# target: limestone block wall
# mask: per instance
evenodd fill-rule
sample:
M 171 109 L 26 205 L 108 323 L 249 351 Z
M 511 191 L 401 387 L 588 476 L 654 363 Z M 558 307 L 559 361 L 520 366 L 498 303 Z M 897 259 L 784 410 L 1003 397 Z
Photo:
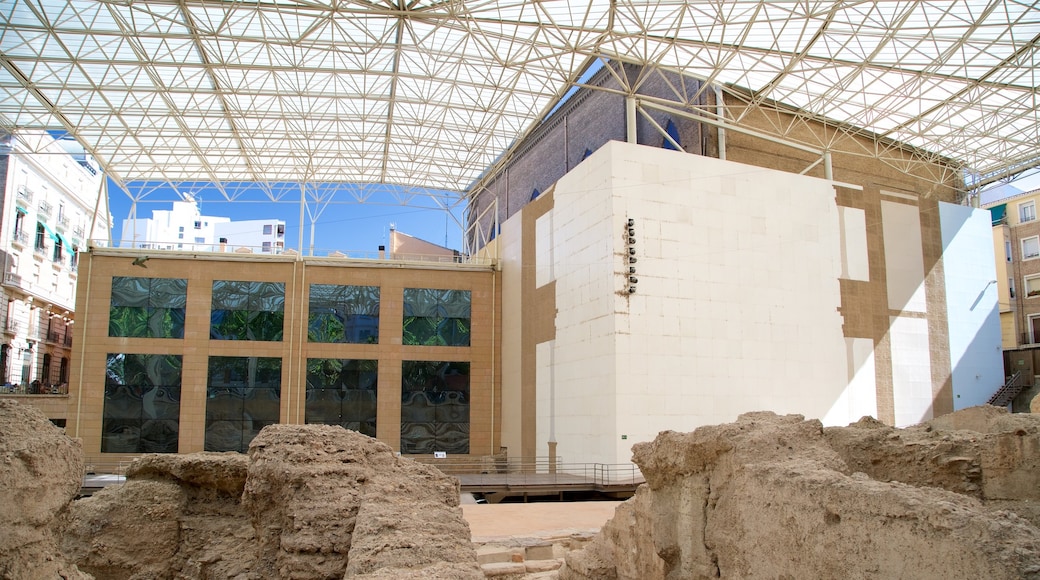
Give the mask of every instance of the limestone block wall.
M 612 141 L 560 180 L 552 190 L 502 227 L 520 252 L 503 255 L 504 285 L 525 279 L 514 307 L 522 327 L 540 331 L 517 330 L 516 345 L 524 360 L 517 384 L 524 394 L 515 424 L 521 426 L 524 454 L 542 454 L 551 440 L 564 460 L 627 463 L 631 445 L 666 429 L 684 430 L 734 419 L 740 413 L 763 409 L 818 418 L 827 425 L 846 425 L 868 414 L 892 425 L 910 425 L 990 396 L 1000 372 L 996 293 L 985 285 L 996 273 L 984 254 L 989 244 L 984 212 L 896 191 L 859 189 L 793 173 Z M 633 219 L 635 245 L 628 243 L 628 220 Z M 638 262 L 628 264 L 630 245 Z M 543 329 L 548 316 L 553 329 Z

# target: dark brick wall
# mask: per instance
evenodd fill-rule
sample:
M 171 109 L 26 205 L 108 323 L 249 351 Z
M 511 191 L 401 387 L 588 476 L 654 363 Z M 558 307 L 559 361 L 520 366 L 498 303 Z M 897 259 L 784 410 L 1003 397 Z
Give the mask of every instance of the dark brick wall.
M 498 199 L 498 222 L 503 222 L 530 202 L 533 190 L 543 192 L 583 160 L 587 151 L 593 152 L 610 140 L 624 141 L 626 137 L 624 96 L 603 90 L 580 89 L 525 140 L 514 151 L 492 180 L 476 186 L 469 192 L 470 206 L 468 221 L 471 226 L 478 217 Z M 702 106 L 707 99 L 696 94 L 701 85 L 696 79 L 626 65 L 624 72 L 630 85 L 638 87 L 637 94 L 684 102 L 696 99 Z M 703 154 L 707 133 L 702 124 L 654 110 L 649 115 L 664 128 L 671 119 L 677 127 L 681 143 L 687 152 Z M 640 144 L 662 146 L 665 138 L 639 113 L 637 119 L 637 139 Z M 622 90 L 617 80 L 607 69 L 597 72 L 587 83 L 610 90 Z M 490 212 L 479 219 L 482 231 L 490 231 L 495 216 Z

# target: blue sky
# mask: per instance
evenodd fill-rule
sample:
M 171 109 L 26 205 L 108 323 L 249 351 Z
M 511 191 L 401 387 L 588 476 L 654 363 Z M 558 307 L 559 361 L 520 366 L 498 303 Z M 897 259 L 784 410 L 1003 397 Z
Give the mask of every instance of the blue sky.
M 462 250 L 462 232 L 459 226 L 444 210 L 436 209 L 432 200 L 419 196 L 412 198 L 411 205 L 402 205 L 389 194 L 374 194 L 370 203 L 360 204 L 343 195 L 343 201 L 330 203 L 318 217 L 314 238 L 314 255 L 324 255 L 336 250 L 346 253 L 362 251 L 373 252 L 381 245 L 386 245 L 391 223 L 401 232 L 440 245 L 458 250 Z M 201 207 L 203 215 L 224 216 L 236 220 L 276 218 L 286 222 L 286 247 L 300 250 L 300 208 L 298 199 L 274 202 L 257 193 L 246 195 L 240 201 L 228 202 L 218 192 L 196 194 L 201 198 Z M 1009 185 L 993 188 L 982 194 L 982 204 L 1021 192 L 1040 188 L 1040 171 L 1033 171 L 1029 176 L 1020 178 Z M 138 218 L 149 218 L 153 210 L 169 210 L 177 194 L 168 187 L 151 193 L 138 203 Z M 115 223 L 113 237 L 118 238 L 122 231 L 122 224 L 129 214 L 131 204 L 128 196 L 114 185 L 110 185 L 110 207 Z M 311 235 L 309 218 L 305 217 L 303 233 L 303 253 L 307 253 Z M 459 223 L 464 221 L 464 205 L 452 211 Z
M 408 205 L 401 205 L 392 195 L 376 193 L 366 204 L 357 203 L 347 195 L 327 205 L 317 218 L 314 236 L 314 255 L 325 255 L 332 251 L 376 251 L 379 245 L 385 245 L 392 224 L 401 232 L 440 245 L 462 250 L 462 233 L 460 227 L 444 210 L 436 209 L 436 204 L 424 196 L 415 196 Z M 201 198 L 200 206 L 203 215 L 228 217 L 234 220 L 273 218 L 284 220 L 286 227 L 285 240 L 287 248 L 300 250 L 300 209 L 299 198 L 276 202 L 268 200 L 262 193 L 250 193 L 231 203 L 217 192 L 195 194 Z M 137 218 L 150 218 L 153 210 L 170 210 L 177 195 L 170 187 L 154 190 L 137 203 Z M 114 221 L 113 238 L 117 240 L 122 232 L 123 222 L 130 213 L 131 199 L 113 183 L 109 185 L 109 205 Z M 303 233 L 303 253 L 307 253 L 311 236 L 310 218 L 305 215 Z M 452 211 L 460 223 L 464 220 L 463 210 L 462 206 Z

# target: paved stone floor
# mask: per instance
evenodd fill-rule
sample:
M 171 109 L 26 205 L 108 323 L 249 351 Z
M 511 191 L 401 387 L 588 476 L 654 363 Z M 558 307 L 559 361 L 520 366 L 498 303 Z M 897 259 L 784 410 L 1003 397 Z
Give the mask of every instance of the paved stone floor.
M 564 536 L 573 533 L 589 534 L 597 532 L 605 522 L 612 518 L 619 501 L 585 501 L 581 502 L 547 502 L 480 504 L 462 503 L 463 515 L 469 524 L 473 541 L 485 541 L 492 538 L 509 537 L 539 537 Z

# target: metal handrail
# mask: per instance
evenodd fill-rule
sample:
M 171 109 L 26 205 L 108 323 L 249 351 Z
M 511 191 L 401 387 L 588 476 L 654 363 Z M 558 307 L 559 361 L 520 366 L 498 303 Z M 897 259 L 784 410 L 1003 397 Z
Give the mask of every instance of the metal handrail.
M 588 462 L 572 462 L 554 461 L 550 458 L 484 459 L 463 458 L 448 460 L 440 460 L 420 457 L 415 460 L 433 466 L 448 475 L 465 476 L 468 483 L 476 485 L 499 482 L 502 476 L 508 476 L 509 482 L 514 485 L 545 484 L 561 484 L 572 483 L 577 480 L 603 486 L 640 483 L 644 481 L 641 471 L 635 463 L 611 464 Z

